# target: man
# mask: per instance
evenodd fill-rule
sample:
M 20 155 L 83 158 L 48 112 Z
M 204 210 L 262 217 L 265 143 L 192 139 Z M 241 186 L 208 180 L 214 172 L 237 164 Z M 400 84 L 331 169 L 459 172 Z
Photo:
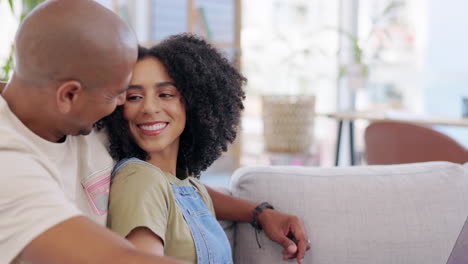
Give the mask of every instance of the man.
M 109 114 L 121 103 L 137 56 L 137 43 L 133 34 L 116 15 L 91 0 L 63 0 L 58 1 L 48 1 L 38 7 L 25 19 L 16 36 L 15 71 L 11 79 L 2 92 L 0 99 L 0 179 L 3 189 L 0 193 L 0 263 L 16 262 L 57 264 L 94 263 L 181 263 L 170 259 L 146 254 L 136 250 L 128 242 L 104 228 L 106 217 L 109 176 L 112 162 L 98 136 L 92 132 L 93 123 Z
M 0 195 L 0 263 L 10 263 L 14 258 L 34 263 L 179 263 L 168 259 L 147 255 L 132 248 L 130 244 L 96 223 L 105 224 L 110 175 L 113 163 L 99 135 L 92 131 L 93 124 L 113 111 L 116 106 L 123 103 L 125 91 L 131 76 L 131 71 L 137 57 L 136 40 L 128 28 L 111 12 L 90 0 L 50 0 L 39 6 L 25 19 L 16 36 L 15 71 L 10 81 L 2 92 L 0 99 L 0 181 L 6 185 Z M 299 218 L 266 209 L 255 218 L 269 237 L 284 246 L 284 258 L 296 258 L 300 263 L 309 245 Z M 253 219 L 255 205 L 209 189 L 218 218 L 249 222 Z M 290 233 L 296 237 L 297 245 L 287 237 Z

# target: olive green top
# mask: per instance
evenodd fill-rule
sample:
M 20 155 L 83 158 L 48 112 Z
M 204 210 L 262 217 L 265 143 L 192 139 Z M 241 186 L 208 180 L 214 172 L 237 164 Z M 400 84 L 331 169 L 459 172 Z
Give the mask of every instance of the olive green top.
M 119 170 L 114 176 L 111 183 L 109 211 L 108 214 L 108 227 L 125 238 L 135 227 L 146 227 L 160 237 L 164 243 L 164 255 L 191 262 L 196 264 L 197 260 L 195 245 L 189 227 L 180 210 L 172 191 L 171 184 L 178 186 L 193 186 L 211 212 L 215 215 L 212 201 L 205 187 L 197 180 L 191 177 L 181 180 L 169 173 L 165 172 L 154 166 L 148 163 L 129 163 Z

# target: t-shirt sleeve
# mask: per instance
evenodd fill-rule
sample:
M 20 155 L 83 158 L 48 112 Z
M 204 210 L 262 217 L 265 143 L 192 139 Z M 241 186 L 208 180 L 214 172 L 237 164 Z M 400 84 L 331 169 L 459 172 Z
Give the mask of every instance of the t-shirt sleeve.
M 128 164 L 117 172 L 114 177 L 111 184 L 108 220 L 108 227 L 115 232 L 124 237 L 125 237 L 134 229 L 138 227 L 146 227 L 161 238 L 164 243 L 169 213 L 169 190 L 170 186 L 162 172 L 143 164 Z
M 66 195 L 62 190 L 60 184 L 41 163 L 32 156 L 28 154 L 13 151 L 3 150 L 0 153 L 0 162 L 2 170 L 0 174 L 0 180 L 2 187 L 0 195 L 0 263 L 9 263 L 35 238 L 52 227 L 68 219 L 82 214 L 76 206 Z

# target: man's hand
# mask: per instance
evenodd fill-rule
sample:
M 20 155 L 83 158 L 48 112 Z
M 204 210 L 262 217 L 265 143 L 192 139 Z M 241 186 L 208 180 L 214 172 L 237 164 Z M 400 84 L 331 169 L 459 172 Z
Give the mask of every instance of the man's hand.
M 266 209 L 256 217 L 261 225 L 267 237 L 280 244 L 284 248 L 283 253 L 283 258 L 284 260 L 296 258 L 298 264 L 302 263 L 306 251 L 311 248 L 310 243 L 304 229 L 302 222 L 298 217 L 282 213 L 278 211 L 269 209 Z

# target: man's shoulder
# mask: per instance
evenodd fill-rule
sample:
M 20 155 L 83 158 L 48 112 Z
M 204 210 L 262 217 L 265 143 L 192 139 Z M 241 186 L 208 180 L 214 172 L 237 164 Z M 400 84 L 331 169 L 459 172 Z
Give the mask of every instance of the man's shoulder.
M 107 134 L 104 130 L 100 130 L 94 129 L 89 135 L 81 136 L 83 135 L 77 136 L 70 136 L 68 137 L 72 137 L 74 141 L 78 142 L 80 144 L 84 144 L 82 143 L 88 144 L 92 146 L 103 146 L 107 148 L 107 147 L 109 143 Z
M 4 125 L 0 122 L 0 152 L 5 151 L 9 151 L 24 152 L 29 153 L 32 151 L 31 146 L 31 142 L 27 138 L 23 136 L 15 130 L 15 128 L 10 126 Z
M 20 152 L 25 151 L 30 152 L 32 144 L 31 143 L 31 139 L 26 136 L 25 129 L 19 122 L 9 110 L 7 105 L 3 98 L 2 99 L 0 95 L 0 151 L 10 151 L 15 150 Z
M 70 136 L 73 138 L 69 142 L 72 148 L 77 148 L 81 155 L 83 155 L 95 158 L 103 162 L 103 159 L 107 165 L 107 163 L 111 164 L 113 163 L 109 153 L 108 147 L 109 145 L 107 136 L 106 132 L 94 130 L 88 135 L 84 136 Z

